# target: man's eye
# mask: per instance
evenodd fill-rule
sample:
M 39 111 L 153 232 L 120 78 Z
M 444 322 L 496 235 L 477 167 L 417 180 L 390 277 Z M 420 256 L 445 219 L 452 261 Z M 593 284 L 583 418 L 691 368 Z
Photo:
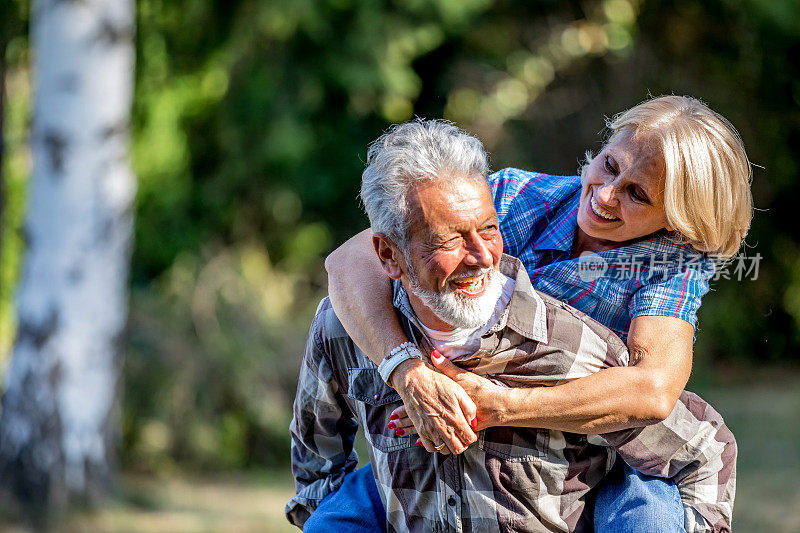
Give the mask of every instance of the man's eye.
M 461 238 L 454 238 L 442 242 L 439 246 L 439 248 L 447 250 L 450 250 L 455 248 L 460 245 Z

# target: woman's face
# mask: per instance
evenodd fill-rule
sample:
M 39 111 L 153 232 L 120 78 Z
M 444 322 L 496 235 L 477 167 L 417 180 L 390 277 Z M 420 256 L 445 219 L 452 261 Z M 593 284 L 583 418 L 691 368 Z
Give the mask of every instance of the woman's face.
M 577 220 L 580 229 L 590 237 L 613 243 L 622 243 L 646 236 L 668 227 L 664 206 L 664 191 L 665 169 L 663 158 L 655 144 L 648 143 L 646 139 L 633 139 L 631 133 L 623 131 L 604 147 L 583 172 L 581 197 Z

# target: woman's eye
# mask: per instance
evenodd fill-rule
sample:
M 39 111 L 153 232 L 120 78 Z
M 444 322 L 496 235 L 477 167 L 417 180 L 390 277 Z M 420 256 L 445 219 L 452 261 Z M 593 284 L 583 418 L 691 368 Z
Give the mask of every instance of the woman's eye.
M 631 188 L 630 189 L 630 193 L 634 200 L 639 201 L 637 202 L 647 203 L 647 199 L 643 196 L 643 194 L 638 191 L 637 188 L 633 187 Z
M 604 165 L 606 170 L 610 173 L 615 174 L 616 174 L 616 171 L 612 164 L 612 162 L 609 156 L 606 156 Z

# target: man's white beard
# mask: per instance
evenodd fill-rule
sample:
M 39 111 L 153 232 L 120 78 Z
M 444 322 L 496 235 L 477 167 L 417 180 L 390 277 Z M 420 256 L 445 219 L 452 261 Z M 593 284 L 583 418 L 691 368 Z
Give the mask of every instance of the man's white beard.
M 411 264 L 407 262 L 408 270 L 409 290 L 415 294 L 427 308 L 443 321 L 457 328 L 476 328 L 487 323 L 492 316 L 495 310 L 503 289 L 503 285 L 500 274 L 495 268 L 480 269 L 461 274 L 455 278 L 448 278 L 443 289 L 439 291 L 428 290 L 421 287 L 415 272 Z M 481 296 L 473 297 L 465 296 L 453 289 L 449 280 L 476 276 L 486 273 L 485 290 Z

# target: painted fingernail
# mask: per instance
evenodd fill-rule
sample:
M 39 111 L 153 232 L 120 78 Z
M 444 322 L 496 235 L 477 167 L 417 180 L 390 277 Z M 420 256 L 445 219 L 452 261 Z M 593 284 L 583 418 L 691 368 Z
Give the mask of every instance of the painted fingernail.
M 420 440 L 418 440 L 415 442 L 415 446 L 421 446 L 422 444 Z
M 437 349 L 433 349 L 431 356 L 436 362 L 439 362 L 443 357 Z
M 477 425 L 477 417 L 474 417 L 471 421 L 470 423 L 471 427 L 475 428 Z
M 389 430 L 390 429 L 394 429 L 395 428 L 395 424 L 394 422 L 390 422 L 388 425 Z
M 404 430 L 400 429 L 399 429 L 397 430 L 396 431 L 396 435 L 400 436 L 404 435 Z
M 395 420 L 399 418 L 400 417 L 396 414 L 392 414 L 390 417 L 390 420 Z

